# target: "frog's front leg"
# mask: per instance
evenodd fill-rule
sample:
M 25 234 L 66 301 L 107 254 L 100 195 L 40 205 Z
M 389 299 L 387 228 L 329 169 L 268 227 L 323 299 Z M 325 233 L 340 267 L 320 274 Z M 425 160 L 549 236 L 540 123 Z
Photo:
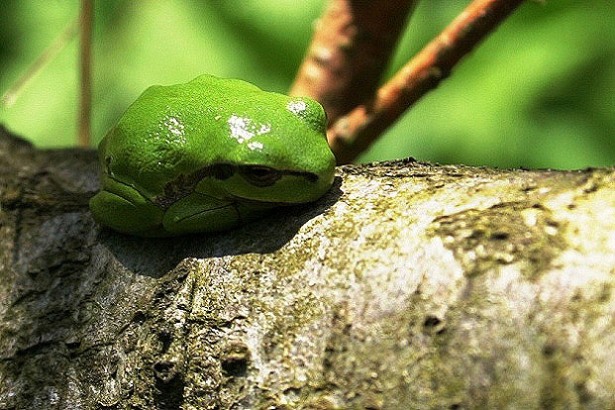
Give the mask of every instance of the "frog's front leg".
M 90 206 L 94 219 L 99 223 L 121 232 L 145 236 L 164 236 L 165 234 L 162 230 L 163 210 L 146 198 L 134 188 L 109 177 L 103 177 L 103 189 L 90 200 Z
M 194 232 L 214 232 L 226 230 L 236 226 L 261 214 L 262 211 L 251 209 L 239 203 L 229 200 L 220 199 L 198 192 L 194 192 L 189 195 L 184 197 L 176 202 L 167 209 L 162 222 L 165 230 L 172 235 L 177 235 Z

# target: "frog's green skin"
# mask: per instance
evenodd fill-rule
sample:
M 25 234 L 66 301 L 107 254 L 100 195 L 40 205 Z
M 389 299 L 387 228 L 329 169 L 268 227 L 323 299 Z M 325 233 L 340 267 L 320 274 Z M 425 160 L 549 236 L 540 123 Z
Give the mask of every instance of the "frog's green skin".
M 131 105 L 115 127 L 111 129 L 99 145 L 99 158 L 102 169 L 102 189 L 89 203 L 96 221 L 115 230 L 141 236 L 169 236 L 197 232 L 209 232 L 225 230 L 261 215 L 267 210 L 277 206 L 315 201 L 330 188 L 334 175 L 335 159 L 327 143 L 325 135 L 326 117 L 323 108 L 314 100 L 266 92 L 247 82 L 204 75 L 184 84 L 150 87 Z

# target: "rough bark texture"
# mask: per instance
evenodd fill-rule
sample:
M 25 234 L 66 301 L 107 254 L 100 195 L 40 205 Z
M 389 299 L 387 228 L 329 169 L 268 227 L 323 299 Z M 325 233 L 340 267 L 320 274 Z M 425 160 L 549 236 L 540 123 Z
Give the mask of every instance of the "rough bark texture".
M 159 240 L 134 238 L 99 229 L 92 221 L 86 203 L 97 187 L 95 153 L 81 150 L 38 151 L 0 131 L 0 409 L 40 408 L 131 409 L 459 408 L 615 408 L 615 291 L 615 173 L 613 168 L 575 172 L 500 170 L 424 164 L 410 161 L 340 168 L 335 187 L 317 204 L 281 210 L 271 217 L 228 233 Z

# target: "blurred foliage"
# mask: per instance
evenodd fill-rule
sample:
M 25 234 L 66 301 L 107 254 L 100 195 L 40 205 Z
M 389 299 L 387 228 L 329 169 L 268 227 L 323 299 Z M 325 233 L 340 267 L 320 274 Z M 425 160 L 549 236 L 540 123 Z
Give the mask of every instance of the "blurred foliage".
M 360 159 L 369 161 L 413 156 L 428 161 L 509 167 L 538 167 L 571 168 L 612 165 L 615 152 L 615 3 L 611 0 L 578 1 L 552 0 L 545 3 L 527 2 L 455 70 L 452 75 L 408 113 Z M 322 11 L 323 1 L 260 0 L 226 1 L 151 0 L 147 1 L 108 0 L 95 2 L 93 136 L 98 141 L 126 108 L 148 85 L 185 82 L 202 73 L 246 79 L 264 88 L 283 92 L 289 87 L 311 37 L 312 23 Z M 13 106 L 0 109 L 0 122 L 42 147 L 73 145 L 75 140 L 78 84 L 77 57 L 78 41 L 74 38 L 46 68 L 28 83 Z M 79 1 L 3 0 L 0 34 L 0 90 L 3 94 L 66 26 L 78 16 Z M 422 1 L 412 18 L 387 75 L 391 75 L 459 13 L 469 1 L 449 0 Z

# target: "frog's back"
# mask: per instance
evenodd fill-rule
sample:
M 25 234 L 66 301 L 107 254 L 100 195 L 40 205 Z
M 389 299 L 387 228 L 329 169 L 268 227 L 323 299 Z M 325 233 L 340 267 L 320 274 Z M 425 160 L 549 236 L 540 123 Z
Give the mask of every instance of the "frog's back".
M 187 83 L 168 86 L 153 86 L 148 88 L 126 111 L 115 127 L 111 129 L 101 143 L 99 149 L 100 160 L 107 172 L 123 182 L 139 188 L 143 194 L 151 198 L 162 190 L 167 183 L 181 174 L 188 174 L 209 164 L 224 160 L 233 146 L 227 135 L 228 126 L 226 122 L 235 104 L 247 93 L 261 91 L 258 87 L 241 80 L 222 79 L 208 75 L 202 75 Z

